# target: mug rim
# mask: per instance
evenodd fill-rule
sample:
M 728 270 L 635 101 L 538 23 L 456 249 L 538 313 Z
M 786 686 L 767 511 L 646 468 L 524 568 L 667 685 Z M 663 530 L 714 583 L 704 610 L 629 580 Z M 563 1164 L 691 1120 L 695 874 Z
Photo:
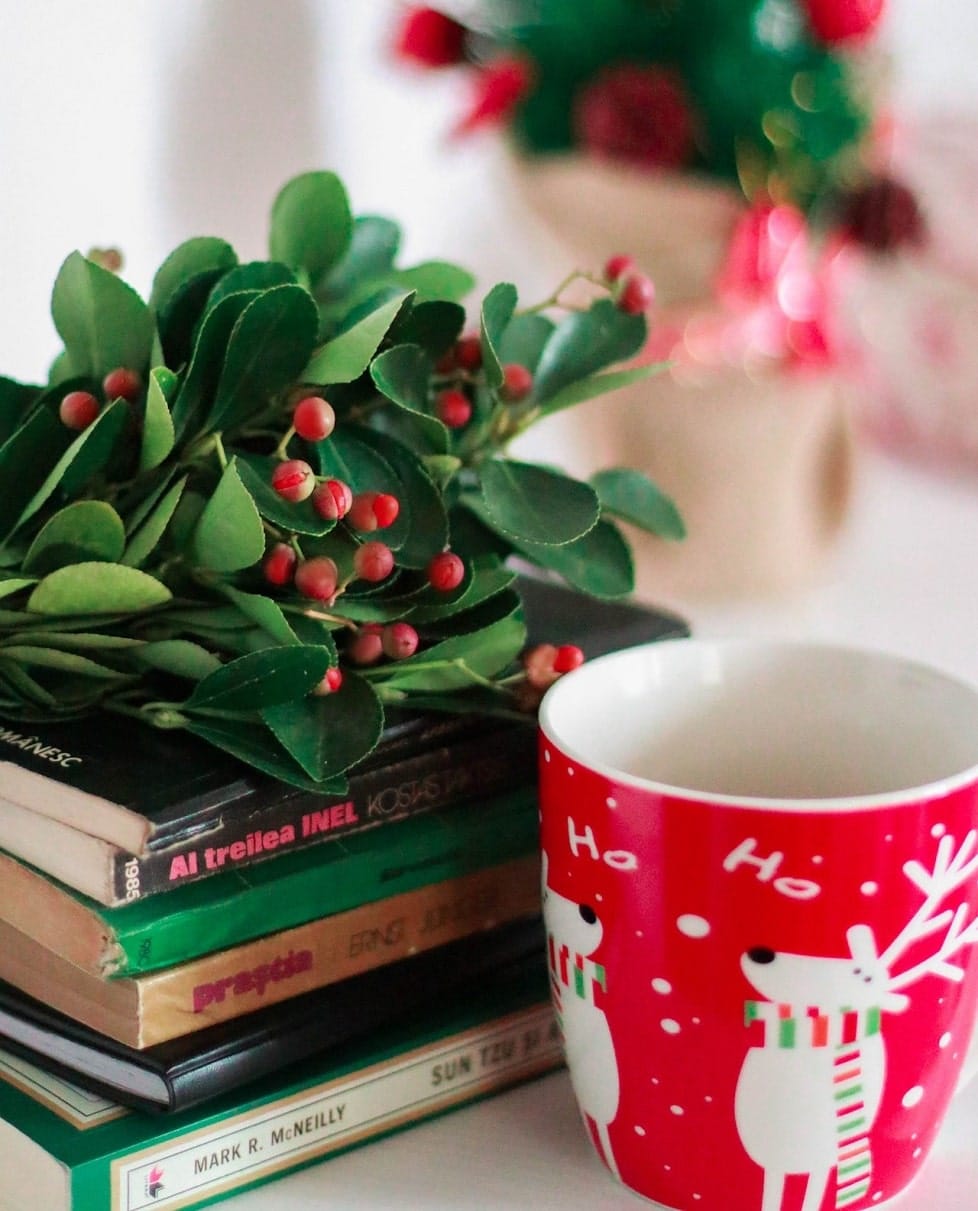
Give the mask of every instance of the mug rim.
M 680 636 L 628 646 L 593 658 L 558 679 L 545 693 L 538 710 L 538 730 L 557 751 L 584 768 L 610 780 L 643 792 L 710 806 L 770 811 L 843 813 L 884 809 L 896 809 L 947 796 L 971 784 L 978 784 L 978 760 L 955 773 L 892 791 L 822 797 L 756 796 L 707 791 L 628 773 L 604 761 L 587 757 L 574 745 L 559 737 L 552 715 L 577 682 L 601 665 L 617 663 L 643 652 L 660 652 L 673 647 L 696 648 L 719 652 L 728 650 L 828 654 L 874 660 L 922 674 L 972 696 L 978 710 L 978 685 L 923 661 L 881 648 L 822 640 L 743 638 L 708 638 Z

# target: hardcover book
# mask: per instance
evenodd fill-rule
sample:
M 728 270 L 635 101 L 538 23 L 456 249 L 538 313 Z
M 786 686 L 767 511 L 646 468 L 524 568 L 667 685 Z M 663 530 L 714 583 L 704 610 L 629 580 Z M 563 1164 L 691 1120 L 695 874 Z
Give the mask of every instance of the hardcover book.
M 444 1000 L 524 965 L 544 964 L 544 931 L 538 914 L 456 939 L 316 990 L 144 1050 L 132 1049 L 80 1024 L 8 984 L 0 983 L 0 1046 L 38 1066 L 121 1103 L 158 1113 L 184 1110 L 240 1087 L 261 1077 L 360 1039 L 410 1014 L 417 1019 L 434 1011 Z
M 318 988 L 497 925 L 540 913 L 540 874 L 538 854 L 534 852 L 504 863 L 361 906 L 138 978 L 108 979 L 80 968 L 0 921 L 0 978 L 69 1017 L 131 1047 L 141 1049 L 286 1000 L 308 990 Z
M 544 965 L 534 959 L 531 971 L 519 965 L 512 976 L 491 978 L 421 1015 L 410 1014 L 366 1037 L 185 1112 L 167 1116 L 133 1113 L 78 1088 L 15 1056 L 0 1054 L 0 1211 L 38 1207 L 48 1211 L 119 1211 L 200 1206 L 547 1072 L 561 1065 L 561 1048 L 548 994 Z
M 0 846 L 106 905 L 116 905 L 195 881 L 233 865 L 238 867 L 414 813 L 500 792 L 534 778 L 536 754 L 533 720 L 509 721 L 483 715 L 390 712 L 382 744 L 351 775 L 346 792 L 321 796 L 283 786 L 189 736 L 154 729 L 121 716 L 24 727 L 0 724 Z M 613 648 L 689 633 L 678 617 L 643 606 L 597 600 L 554 584 L 522 577 L 519 584 L 529 633 L 535 640 L 579 644 L 590 658 Z
M 102 976 L 132 976 L 161 969 L 315 919 L 534 852 L 537 845 L 537 810 L 534 784 L 484 802 L 472 802 L 457 810 L 419 815 L 381 829 L 362 832 L 241 869 L 234 868 L 169 893 L 114 908 L 106 907 L 0 852 L 0 920 L 80 968 Z

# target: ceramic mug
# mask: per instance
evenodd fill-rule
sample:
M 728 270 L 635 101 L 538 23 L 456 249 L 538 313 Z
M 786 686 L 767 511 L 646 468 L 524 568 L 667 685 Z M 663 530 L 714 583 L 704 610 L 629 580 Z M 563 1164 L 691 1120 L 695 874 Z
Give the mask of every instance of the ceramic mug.
M 902 1190 L 921 1169 L 961 1075 L 978 999 L 978 690 L 941 673 L 887 654 L 818 645 L 678 639 L 620 651 L 585 664 L 550 688 L 540 709 L 541 832 L 551 985 L 575 1096 L 597 1152 L 622 1183 L 664 1207 L 681 1211 L 822 1211 L 879 1206 Z

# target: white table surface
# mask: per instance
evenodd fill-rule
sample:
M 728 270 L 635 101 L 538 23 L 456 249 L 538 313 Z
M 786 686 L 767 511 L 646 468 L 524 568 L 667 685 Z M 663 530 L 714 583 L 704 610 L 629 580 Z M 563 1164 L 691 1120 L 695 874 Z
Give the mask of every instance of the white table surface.
M 687 604 L 685 613 L 697 635 L 806 637 L 863 644 L 922 659 L 978 683 L 978 477 L 952 477 L 865 451 L 853 517 L 822 582 L 799 596 L 775 602 Z M 577 1115 L 567 1075 L 562 1072 L 340 1156 L 229 1201 L 235 1211 L 297 1211 L 301 1209 L 467 1211 L 549 1210 L 625 1211 L 649 1204 L 615 1183 L 592 1154 Z M 911 1189 L 887 1205 L 895 1211 L 976 1211 L 978 1207 L 978 1079 L 959 1094 L 923 1173 Z

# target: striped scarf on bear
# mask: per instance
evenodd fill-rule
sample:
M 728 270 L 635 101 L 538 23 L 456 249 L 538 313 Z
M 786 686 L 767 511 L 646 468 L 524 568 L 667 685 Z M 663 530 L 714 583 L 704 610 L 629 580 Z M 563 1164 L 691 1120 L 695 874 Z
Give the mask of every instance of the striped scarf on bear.
M 748 1000 L 745 1004 L 745 1025 L 761 1022 L 764 1028 L 764 1047 L 780 1049 L 831 1048 L 833 1052 L 833 1100 L 836 1129 L 836 1208 L 847 1208 L 867 1194 L 871 1185 L 872 1159 L 863 1096 L 861 1041 L 881 1032 L 881 1011 L 879 1007 L 854 1010 L 824 1011 L 811 1006 L 800 1012 L 790 1005 Z
M 548 934 L 548 952 L 551 992 L 554 1007 L 559 1021 L 563 1005 L 564 989 L 594 1006 L 598 988 L 604 994 L 607 990 L 605 967 L 577 953 L 572 953 L 567 945 L 558 943 L 552 934 Z

